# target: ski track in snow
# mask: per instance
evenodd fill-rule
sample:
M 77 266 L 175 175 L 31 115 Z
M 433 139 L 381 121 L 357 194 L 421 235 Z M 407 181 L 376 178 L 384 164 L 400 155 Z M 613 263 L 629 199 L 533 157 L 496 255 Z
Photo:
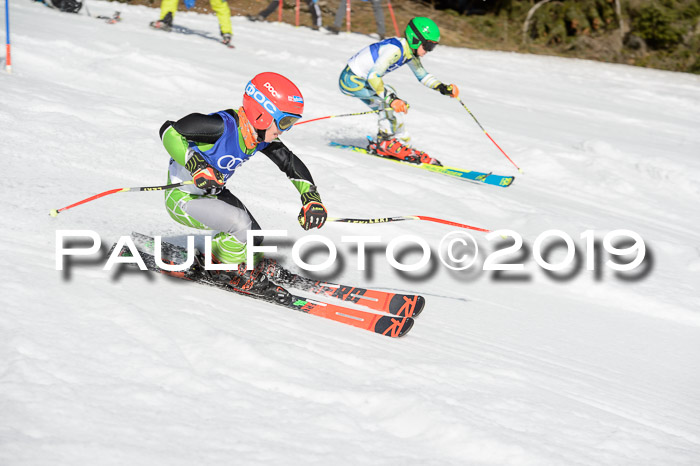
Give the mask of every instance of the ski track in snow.
M 383 289 L 418 292 L 427 297 L 427 307 L 406 339 L 394 340 L 204 287 L 133 271 L 104 272 L 104 257 L 76 258 L 65 272 L 55 270 L 56 230 L 95 230 L 102 236 L 102 253 L 120 236 L 139 230 L 182 245 L 187 234 L 203 234 L 175 224 L 164 211 L 162 193 L 118 193 L 50 218 L 48 211 L 112 188 L 163 184 L 168 160 L 157 136 L 163 121 L 239 106 L 245 83 L 260 71 L 280 71 L 299 85 L 306 99 L 306 118 L 366 110 L 336 89 L 343 62 L 372 39 L 358 34 L 334 36 L 284 24 L 255 23 L 233 16 L 235 50 L 216 45 L 217 25 L 215 17 L 178 11 L 175 23 L 195 33 L 165 33 L 147 28 L 159 10 L 94 0 L 88 5 L 93 16 L 110 15 L 118 6 L 124 20 L 114 26 L 84 15 L 62 14 L 33 2 L 11 2 L 13 74 L 0 73 L 0 126 L 4 144 L 4 241 L 0 243 L 0 465 L 304 464 L 692 465 L 700 459 L 700 325 L 697 156 L 700 143 L 700 77 L 586 61 L 441 47 L 424 59 L 425 67 L 442 81 L 458 83 L 463 101 L 489 133 L 526 172 L 519 176 L 459 104 L 422 87 L 406 69 L 386 78 L 411 105 L 409 123 L 416 145 L 450 166 L 517 176 L 508 190 L 466 182 L 328 147 L 329 140 L 360 144 L 376 129 L 373 115 L 322 121 L 293 129 L 282 138 L 310 167 L 332 217 L 427 215 L 492 229 L 516 229 L 530 248 L 538 235 L 553 228 L 568 232 L 582 249 L 581 231 L 631 229 L 643 236 L 654 262 L 647 276 L 629 282 L 604 269 L 599 278 L 584 268 L 567 280 L 550 279 L 527 255 L 525 271 L 495 279 L 493 272 L 451 272 L 438 263 L 431 273 L 398 274 L 378 252 L 366 272 L 355 271 L 356 252 L 339 241 L 342 235 L 381 235 L 384 244 L 398 235 L 420 235 L 436 250 L 448 227 L 417 221 L 372 225 L 329 224 L 320 232 L 336 242 L 344 262 L 326 279 Z M 264 156 L 255 157 L 228 183 L 265 228 L 288 229 L 290 237 L 278 241 L 280 262 L 291 267 L 291 243 L 307 234 L 297 227 L 297 192 Z

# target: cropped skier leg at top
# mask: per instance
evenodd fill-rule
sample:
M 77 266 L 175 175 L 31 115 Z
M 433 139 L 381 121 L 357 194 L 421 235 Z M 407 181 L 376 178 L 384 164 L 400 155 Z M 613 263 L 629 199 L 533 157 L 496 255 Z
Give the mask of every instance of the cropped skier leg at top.
M 161 9 L 160 20 L 164 20 L 168 17 L 169 26 L 172 26 L 172 22 L 177 11 L 179 0 L 162 0 L 161 5 Z
M 321 10 L 318 4 L 318 0 L 307 0 L 308 7 L 309 7 L 312 20 L 312 27 L 315 29 L 322 27 L 322 17 Z
M 210 0 L 210 4 L 212 9 L 215 13 L 217 17 L 220 27 L 220 34 L 232 34 L 231 13 L 230 8 L 226 0 Z
M 217 17 L 220 27 L 221 34 L 232 34 L 231 14 L 229 6 L 226 0 L 210 0 L 211 7 Z M 165 22 L 171 27 L 178 8 L 179 0 L 162 0 L 160 20 Z

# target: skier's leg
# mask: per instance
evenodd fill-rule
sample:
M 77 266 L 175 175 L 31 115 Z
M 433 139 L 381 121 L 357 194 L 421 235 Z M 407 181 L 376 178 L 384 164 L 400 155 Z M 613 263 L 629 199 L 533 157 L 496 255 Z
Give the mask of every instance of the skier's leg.
M 161 29 L 167 31 L 171 30 L 173 23 L 174 16 L 177 10 L 179 0 L 162 0 L 160 18 L 156 21 L 151 22 L 150 26 L 157 29 Z
M 383 127 L 386 132 L 393 134 L 390 124 L 381 122 L 386 119 L 385 111 L 386 105 L 380 97 L 376 93 L 366 80 L 354 74 L 348 65 L 346 66 L 339 77 L 339 89 L 344 94 L 353 97 L 358 98 L 373 110 L 382 110 L 379 113 L 380 133 Z
M 340 30 L 341 24 L 345 18 L 346 12 L 346 0 L 341 0 L 337 9 L 334 21 L 333 26 L 329 29 L 337 34 Z
M 176 13 L 178 6 L 179 0 L 162 0 L 161 7 L 161 14 L 160 19 L 163 20 L 170 13 L 171 22 L 174 17 Z M 171 23 L 170 25 L 172 25 L 172 21 Z
M 346 66 L 339 78 L 339 87 L 341 92 L 346 95 L 360 99 L 373 110 L 380 110 L 378 113 L 378 140 L 389 140 L 400 137 L 401 141 L 407 142 L 410 138 L 405 127 L 405 113 L 397 113 L 380 97 L 376 93 L 367 81 L 356 75 Z M 388 92 L 396 94 L 395 89 L 385 83 L 384 86 Z M 395 148 L 402 146 L 402 144 L 397 144 Z
M 167 190 L 165 198 L 167 210 L 171 217 L 179 223 L 196 229 L 221 231 L 215 237 L 213 244 L 213 254 L 221 262 L 237 264 L 245 261 L 245 251 L 247 236 L 247 231 L 261 229 L 258 224 L 241 201 L 227 190 L 222 191 L 218 196 L 201 196 L 192 194 L 180 189 Z
M 229 6 L 226 0 L 210 0 L 211 8 L 215 13 L 217 17 L 220 27 L 220 32 L 223 38 L 225 34 L 232 35 L 231 14 Z
M 322 14 L 320 8 L 318 4 L 318 0 L 308 0 L 307 2 L 309 7 L 313 25 L 312 28 L 319 29 L 322 25 Z
M 353 73 L 349 66 L 346 66 L 341 73 L 339 77 L 339 88 L 342 93 L 349 96 L 359 98 L 369 105 L 375 111 L 378 107 L 371 105 L 367 101 L 375 99 L 381 100 L 365 79 Z
M 396 112 L 382 99 L 375 95 L 373 102 L 374 107 L 383 109 L 378 114 L 378 139 L 384 139 L 396 138 L 406 145 L 410 140 L 410 136 L 407 131 L 405 125 L 406 113 L 400 112 Z M 387 93 L 396 95 L 396 91 L 391 85 L 384 84 Z
M 377 27 L 377 32 L 381 40 L 385 39 L 386 30 L 385 32 L 384 16 L 383 12 L 382 3 L 380 0 L 372 0 L 372 3 L 374 11 L 375 19 Z

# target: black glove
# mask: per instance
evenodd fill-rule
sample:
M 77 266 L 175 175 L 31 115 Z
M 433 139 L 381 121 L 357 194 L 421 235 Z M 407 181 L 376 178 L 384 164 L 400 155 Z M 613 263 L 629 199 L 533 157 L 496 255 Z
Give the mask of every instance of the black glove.
M 190 149 L 188 159 L 184 167 L 191 173 L 195 186 L 203 190 L 207 194 L 214 195 L 219 193 L 223 188 L 225 184 L 224 175 L 206 162 L 200 153 Z
M 313 228 L 320 228 L 324 225 L 328 215 L 326 209 L 322 203 L 320 195 L 315 191 L 310 191 L 301 195 L 301 200 L 303 205 L 299 214 L 298 219 L 301 226 L 306 230 Z
M 459 91 L 458 87 L 454 84 L 446 85 L 442 83 L 435 88 L 443 95 L 449 95 L 450 97 L 457 98 L 459 95 Z

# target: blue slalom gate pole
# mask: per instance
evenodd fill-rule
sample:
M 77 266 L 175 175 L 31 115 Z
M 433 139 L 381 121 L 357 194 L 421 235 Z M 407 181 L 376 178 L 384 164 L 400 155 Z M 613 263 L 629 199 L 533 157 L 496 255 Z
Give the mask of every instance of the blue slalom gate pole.
M 5 6 L 6 28 L 6 64 L 5 68 L 8 73 L 11 73 L 11 51 L 10 34 L 9 11 L 9 0 L 5 0 Z

